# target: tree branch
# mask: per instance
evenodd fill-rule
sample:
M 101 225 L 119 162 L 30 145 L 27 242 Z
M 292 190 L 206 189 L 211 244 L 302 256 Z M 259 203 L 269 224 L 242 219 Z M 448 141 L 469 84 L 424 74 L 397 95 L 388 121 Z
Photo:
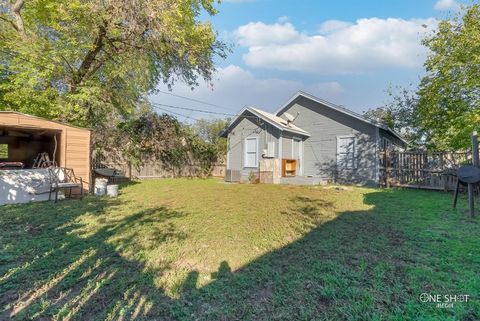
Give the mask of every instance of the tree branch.
M 0 16 L 0 20 L 2 20 L 8 23 L 18 32 L 19 30 L 15 22 L 6 18 L 1 15 Z
M 22 0 L 17 0 L 13 6 L 11 7 L 12 13 L 15 19 L 16 23 L 16 29 L 24 38 L 26 35 L 23 19 L 20 13 L 26 1 Z
M 73 92 L 75 91 L 77 86 L 82 82 L 89 71 L 98 54 L 102 49 L 104 45 L 104 39 L 107 33 L 105 24 L 98 27 L 98 34 L 94 42 L 93 48 L 87 53 L 85 57 L 77 71 L 73 77 L 73 82 L 71 90 Z

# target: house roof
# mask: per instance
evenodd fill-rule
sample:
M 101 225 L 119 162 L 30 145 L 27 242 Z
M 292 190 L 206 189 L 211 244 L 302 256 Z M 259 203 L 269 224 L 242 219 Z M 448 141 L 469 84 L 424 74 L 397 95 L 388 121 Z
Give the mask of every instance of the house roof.
M 221 134 L 222 137 L 226 137 L 228 133 L 233 126 L 239 118 L 244 117 L 246 113 L 253 114 L 255 118 L 259 118 L 282 131 L 286 131 L 292 133 L 299 134 L 305 136 L 310 136 L 308 132 L 288 122 L 282 118 L 275 115 L 259 109 L 252 107 L 244 107 L 241 111 L 232 121 L 229 125 Z
M 91 131 L 91 129 L 77 126 L 71 124 L 44 118 L 15 111 L 0 111 L 0 118 L 4 115 L 7 115 L 4 119 L 0 119 L 0 124 L 2 126 L 13 126 L 28 127 L 33 128 L 38 127 L 45 128 L 46 125 L 50 129 L 59 129 L 55 126 L 58 125 L 65 126 L 75 128 L 80 130 Z M 9 115 L 11 115 L 14 117 L 19 117 L 17 116 L 23 117 L 24 120 L 28 119 L 30 121 L 17 123 L 13 121 L 20 121 L 21 118 L 14 120 L 6 117 Z M 41 126 L 39 125 L 44 124 Z
M 400 140 L 404 143 L 407 144 L 403 137 L 397 132 L 383 123 L 374 121 L 365 117 L 362 115 L 354 112 L 342 106 L 337 105 L 309 94 L 302 91 L 299 91 L 293 96 L 279 109 L 274 113 L 278 117 L 281 112 L 283 111 L 298 98 L 301 97 L 308 99 L 350 116 L 364 122 L 385 130 L 389 132 Z

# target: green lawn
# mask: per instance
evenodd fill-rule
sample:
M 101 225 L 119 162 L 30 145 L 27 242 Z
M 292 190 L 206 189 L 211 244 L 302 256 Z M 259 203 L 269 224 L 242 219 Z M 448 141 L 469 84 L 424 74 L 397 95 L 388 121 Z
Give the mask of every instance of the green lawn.
M 451 210 L 451 194 L 413 190 L 385 190 L 361 188 L 302 187 L 269 185 L 225 184 L 215 180 L 170 179 L 143 182 L 123 187 L 119 199 L 87 198 L 82 202 L 75 200 L 0 207 L 0 320 L 363 320 L 480 320 L 480 219 L 467 219 L 464 207 L 457 211 Z M 456 302 L 451 308 L 438 308 L 435 303 L 420 302 L 421 293 L 447 295 L 470 294 L 469 303 Z

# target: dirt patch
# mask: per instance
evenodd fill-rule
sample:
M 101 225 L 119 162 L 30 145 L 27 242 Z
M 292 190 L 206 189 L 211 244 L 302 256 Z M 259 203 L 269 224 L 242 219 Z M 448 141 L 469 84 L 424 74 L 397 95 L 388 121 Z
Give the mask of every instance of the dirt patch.
M 252 299 L 254 303 L 258 304 L 262 304 L 268 302 L 272 299 L 274 291 L 274 289 L 272 285 L 269 284 L 264 287 L 260 288 L 254 295 Z

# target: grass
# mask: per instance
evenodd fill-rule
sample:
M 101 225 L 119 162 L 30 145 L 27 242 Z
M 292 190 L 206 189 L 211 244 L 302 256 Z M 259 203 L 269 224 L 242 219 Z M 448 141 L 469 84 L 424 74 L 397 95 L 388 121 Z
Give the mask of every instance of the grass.
M 480 320 L 480 244 L 478 219 L 467 219 L 465 208 L 455 211 L 451 209 L 451 196 L 445 193 L 411 190 L 384 190 L 360 188 L 300 187 L 289 186 L 224 184 L 215 180 L 197 180 L 179 179 L 150 181 L 124 186 L 118 199 L 88 198 L 82 202 L 76 200 L 2 207 L 0 215 L 0 320 L 330 320 Z M 420 302 L 421 293 L 435 294 L 470 295 L 470 302 L 457 302 L 447 309 L 430 302 Z

